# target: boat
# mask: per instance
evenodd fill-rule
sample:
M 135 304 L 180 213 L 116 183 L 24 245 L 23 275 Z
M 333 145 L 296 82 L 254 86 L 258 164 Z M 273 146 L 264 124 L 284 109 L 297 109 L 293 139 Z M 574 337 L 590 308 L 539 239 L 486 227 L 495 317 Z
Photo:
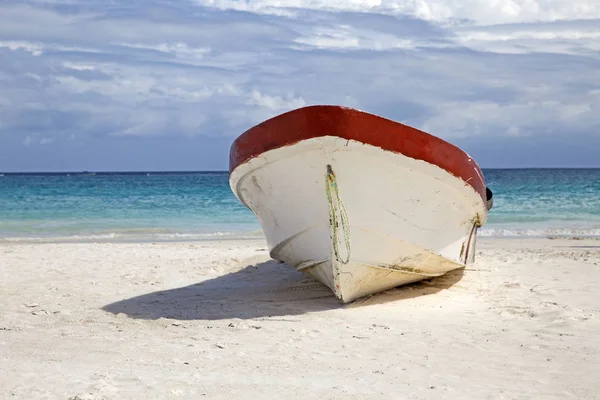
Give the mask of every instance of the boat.
M 475 263 L 477 230 L 486 223 L 488 212 L 493 204 L 493 196 L 477 163 L 463 150 L 435 136 L 404 124 L 356 109 L 333 105 L 315 105 L 292 110 L 267 120 L 245 131 L 231 144 L 229 164 L 229 185 L 236 198 L 254 213 L 265 235 L 271 258 L 288 264 L 326 284 L 343 304 L 402 285 L 439 276 Z

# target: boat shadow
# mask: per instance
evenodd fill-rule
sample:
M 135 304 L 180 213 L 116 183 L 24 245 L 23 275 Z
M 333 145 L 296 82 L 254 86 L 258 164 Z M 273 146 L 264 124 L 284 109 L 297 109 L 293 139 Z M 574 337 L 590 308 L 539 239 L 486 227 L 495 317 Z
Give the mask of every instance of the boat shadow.
M 287 265 L 274 260 L 248 265 L 242 269 L 188 286 L 155 292 L 123 300 L 104 306 L 103 310 L 116 314 L 123 313 L 132 318 L 141 319 L 153 319 L 166 318 L 180 320 L 216 320 L 236 318 L 243 319 L 251 319 L 264 317 L 300 315 L 304 313 L 334 309 L 342 306 L 326 286 Z
M 250 265 L 240 270 L 188 286 L 145 294 L 106 305 L 101 309 L 114 314 L 124 314 L 135 319 L 155 320 L 161 318 L 180 320 L 199 320 L 248 319 L 283 316 L 291 316 L 349 307 L 366 306 L 402 300 L 432 294 L 449 287 L 460 280 L 462 276 L 462 270 L 451 272 L 443 276 L 393 289 L 344 305 L 333 294 L 329 288 L 314 279 L 299 272 L 289 265 L 273 260 Z

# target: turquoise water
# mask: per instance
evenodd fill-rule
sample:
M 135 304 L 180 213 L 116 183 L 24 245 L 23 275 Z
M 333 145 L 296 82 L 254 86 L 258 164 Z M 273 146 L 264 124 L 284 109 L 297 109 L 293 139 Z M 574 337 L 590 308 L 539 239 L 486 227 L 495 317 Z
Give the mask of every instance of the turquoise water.
M 135 240 L 155 240 L 198 239 L 225 236 L 260 235 L 260 228 L 252 213 L 237 200 L 230 190 L 227 173 L 184 173 L 116 174 L 112 173 L 90 176 L 73 174 L 49 175 L 5 175 L 0 178 L 0 238 L 24 239 L 55 238 L 77 240 L 112 239 Z
M 487 185 L 494 191 L 494 206 L 489 214 L 488 223 L 481 231 L 481 235 L 501 236 L 600 236 L 600 169 L 516 169 L 512 170 L 483 170 Z
M 241 204 L 230 191 L 227 172 L 212 173 L 158 173 L 98 174 L 91 176 L 76 174 L 47 174 L 43 175 L 5 174 L 0 177 L 0 241 L 79 240 L 179 240 L 221 238 L 260 237 L 262 233 L 254 215 Z M 512 170 L 483 170 L 488 185 L 494 192 L 494 207 L 490 213 L 487 225 L 479 233 L 485 236 L 600 236 L 600 169 L 516 169 Z

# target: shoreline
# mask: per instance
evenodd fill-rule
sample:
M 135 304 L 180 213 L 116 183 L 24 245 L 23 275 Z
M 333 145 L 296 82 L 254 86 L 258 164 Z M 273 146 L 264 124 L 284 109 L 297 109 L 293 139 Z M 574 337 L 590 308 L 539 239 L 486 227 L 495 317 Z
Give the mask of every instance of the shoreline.
M 0 246 L 13 245 L 57 244 L 143 244 L 174 243 L 199 243 L 229 241 L 238 241 L 242 242 L 253 241 L 266 241 L 264 234 L 241 236 L 231 235 L 211 236 L 204 238 L 199 237 L 189 238 L 116 238 L 105 238 L 89 239 L 75 238 L 71 239 L 67 238 L 24 238 L 16 237 L 4 238 L 0 237 Z M 478 243 L 488 241 L 557 241 L 600 241 L 600 236 L 574 236 L 570 235 L 560 236 L 556 235 L 548 236 L 496 236 L 478 235 L 477 238 Z
M 211 238 L 169 239 L 98 239 L 76 239 L 72 240 L 54 239 L 23 239 L 18 238 L 0 239 L 0 245 L 14 245 L 57 244 L 141 244 L 156 244 L 163 243 L 167 244 L 172 243 L 202 243 L 209 242 L 232 241 L 256 241 L 265 240 L 264 237 L 209 237 Z

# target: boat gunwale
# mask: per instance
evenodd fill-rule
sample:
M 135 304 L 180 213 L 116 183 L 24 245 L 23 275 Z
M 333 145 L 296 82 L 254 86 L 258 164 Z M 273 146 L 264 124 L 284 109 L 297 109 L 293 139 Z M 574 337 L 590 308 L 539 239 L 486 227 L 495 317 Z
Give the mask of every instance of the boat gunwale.
M 333 136 L 348 140 L 353 140 L 436 165 L 462 180 L 476 191 L 485 203 L 487 199 L 486 184 L 479 166 L 468 154 L 458 147 L 440 138 L 402 123 L 352 108 L 333 105 L 313 105 L 289 111 L 264 121 L 247 130 L 234 140 L 230 148 L 229 171 L 230 175 L 236 168 L 268 151 L 293 145 L 304 140 L 327 136 Z

